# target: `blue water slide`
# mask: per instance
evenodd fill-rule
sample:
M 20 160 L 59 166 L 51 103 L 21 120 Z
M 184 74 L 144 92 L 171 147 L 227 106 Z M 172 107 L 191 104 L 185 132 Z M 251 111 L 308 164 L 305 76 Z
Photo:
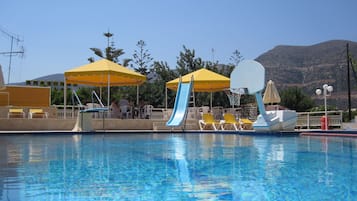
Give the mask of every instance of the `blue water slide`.
M 183 83 L 181 82 L 179 83 L 177 92 L 174 106 L 173 111 L 170 118 L 166 123 L 166 126 L 172 126 L 170 127 L 176 126 L 180 126 L 185 118 L 187 114 L 188 105 L 192 88 L 192 84 L 193 82 L 192 81 L 188 83 Z

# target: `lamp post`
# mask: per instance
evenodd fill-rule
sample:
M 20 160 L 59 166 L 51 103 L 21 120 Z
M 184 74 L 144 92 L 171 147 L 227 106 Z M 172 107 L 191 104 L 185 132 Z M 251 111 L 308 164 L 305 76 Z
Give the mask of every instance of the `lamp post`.
M 333 90 L 333 86 L 327 85 L 329 84 L 324 84 L 322 88 L 322 90 L 318 88 L 315 92 L 317 95 L 321 95 L 323 91 L 324 101 L 325 117 L 325 130 L 328 130 L 328 126 L 327 122 L 328 124 L 327 111 L 327 99 L 326 97 L 331 95 L 331 93 Z

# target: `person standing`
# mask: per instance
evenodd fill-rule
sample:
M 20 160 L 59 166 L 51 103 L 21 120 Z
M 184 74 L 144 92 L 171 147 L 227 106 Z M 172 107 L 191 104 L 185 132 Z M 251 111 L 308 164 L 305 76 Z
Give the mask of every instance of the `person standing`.
M 114 118 L 120 118 L 120 109 L 118 105 L 116 100 L 113 100 L 110 106 L 111 113 L 111 117 Z

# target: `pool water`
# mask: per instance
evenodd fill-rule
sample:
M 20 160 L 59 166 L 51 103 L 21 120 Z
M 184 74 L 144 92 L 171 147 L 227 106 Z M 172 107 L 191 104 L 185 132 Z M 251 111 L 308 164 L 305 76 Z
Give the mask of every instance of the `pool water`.
M 0 200 L 24 200 L 28 201 L 71 200 L 85 201 L 96 200 L 181 200 L 255 200 L 260 201 L 269 200 L 280 201 L 291 200 L 357 200 L 357 138 L 297 137 L 243 136 L 227 134 L 96 134 L 94 135 L 42 135 L 0 136 Z

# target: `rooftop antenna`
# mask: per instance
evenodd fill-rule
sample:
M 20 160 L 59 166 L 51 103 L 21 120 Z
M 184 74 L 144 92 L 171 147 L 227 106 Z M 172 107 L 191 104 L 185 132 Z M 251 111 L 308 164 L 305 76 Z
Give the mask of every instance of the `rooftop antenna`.
M 213 48 L 211 49 L 212 55 L 212 64 L 214 64 L 215 60 L 214 62 L 215 58 L 215 49 Z
M 104 33 L 104 36 L 107 37 L 107 47 L 110 47 L 110 38 L 115 34 L 111 33 L 110 32 L 109 28 L 107 33 Z
M 3 34 L 11 39 L 11 44 L 10 51 L 8 52 L 0 52 L 0 54 L 4 55 L 8 55 L 9 57 L 8 77 L 7 83 L 9 84 L 10 82 L 11 66 L 12 60 L 12 56 L 21 55 L 22 57 L 24 53 L 24 49 L 22 45 L 20 48 L 20 50 L 14 51 L 13 48 L 13 44 L 15 40 L 18 43 L 23 41 L 19 39 L 19 37 L 9 33 L 10 32 L 5 31 L 4 29 L 0 27 L 0 30 Z

